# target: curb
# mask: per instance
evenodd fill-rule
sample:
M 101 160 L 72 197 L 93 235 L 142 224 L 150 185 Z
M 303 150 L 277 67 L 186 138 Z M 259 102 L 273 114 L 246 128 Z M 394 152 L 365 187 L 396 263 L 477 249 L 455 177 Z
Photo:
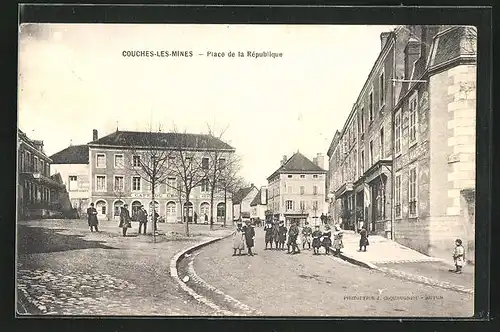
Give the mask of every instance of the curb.
M 474 290 L 459 285 L 455 285 L 450 283 L 441 281 L 423 276 L 416 275 L 408 273 L 394 269 L 379 267 L 372 263 L 368 262 L 364 262 L 341 253 L 339 257 L 352 264 L 371 269 L 375 270 L 406 280 L 430 286 L 437 287 L 458 292 L 468 294 L 474 294 Z M 330 249 L 334 250 L 333 248 Z
M 226 236 L 218 237 L 203 241 L 186 249 L 180 251 L 171 259 L 170 264 L 170 274 L 173 279 L 177 281 L 181 288 L 199 302 L 204 304 L 217 312 L 217 314 L 224 316 L 233 316 L 233 313 L 220 307 L 205 297 L 197 293 L 191 288 L 184 283 L 179 277 L 177 268 L 178 262 L 188 254 L 198 249 L 221 240 L 232 235 L 228 235 Z

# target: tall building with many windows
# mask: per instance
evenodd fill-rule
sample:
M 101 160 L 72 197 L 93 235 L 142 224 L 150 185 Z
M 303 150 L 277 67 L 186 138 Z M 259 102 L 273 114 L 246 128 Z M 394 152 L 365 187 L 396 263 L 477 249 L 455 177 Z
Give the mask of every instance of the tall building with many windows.
M 298 152 L 288 159 L 284 156 L 280 167 L 267 178 L 268 182 L 268 189 L 267 210 L 277 219 L 283 220 L 288 224 L 293 221 L 298 221 L 302 224 L 308 219 L 314 222 L 319 222 L 319 218 L 325 211 L 324 209 L 326 200 L 325 185 L 327 171 L 320 167 L 317 163 L 322 162 L 320 158 L 316 158 L 316 163 L 314 163 L 302 154 Z
M 339 136 L 333 140 L 329 150 L 330 164 L 330 191 L 335 193 L 334 199 L 341 202 L 343 219 L 347 219 L 346 224 L 351 225 L 354 215 L 356 219 L 355 227 L 362 221 L 369 231 L 386 235 L 401 243 L 424 253 L 440 257 L 449 257 L 449 253 L 453 248 L 455 238 L 462 238 L 472 258 L 474 250 L 475 162 L 475 132 L 476 32 L 474 27 L 454 26 L 400 26 L 394 30 L 381 35 L 382 49 L 354 106 Z M 355 128 L 356 134 L 354 138 L 350 138 L 351 128 Z M 357 164 L 352 162 L 351 158 L 357 159 Z

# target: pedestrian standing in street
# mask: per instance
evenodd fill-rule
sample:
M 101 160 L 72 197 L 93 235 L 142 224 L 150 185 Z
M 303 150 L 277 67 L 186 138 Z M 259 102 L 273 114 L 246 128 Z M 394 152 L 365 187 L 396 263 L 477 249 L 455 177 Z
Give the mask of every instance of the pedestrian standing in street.
M 91 233 L 95 229 L 96 232 L 100 232 L 98 230 L 98 226 L 97 211 L 94 207 L 94 203 L 91 203 L 89 208 L 87 210 L 88 225 L 89 225 Z
M 245 226 L 243 227 L 245 235 L 245 242 L 248 249 L 248 255 L 250 256 L 254 256 L 254 254 L 252 251 L 253 246 L 254 248 L 255 231 L 249 220 L 247 220 Z
M 291 254 L 295 254 L 300 253 L 300 250 L 297 245 L 297 238 L 299 234 L 299 229 L 296 222 L 292 221 L 291 225 L 288 232 L 289 236 L 289 240 L 288 251 L 287 253 Z M 291 252 L 290 250 L 291 247 Z
M 307 243 L 308 247 L 309 251 L 311 248 L 311 240 L 312 230 L 307 221 L 306 220 L 304 228 L 302 230 L 303 241 L 302 245 L 304 250 Z
M 126 237 L 127 229 L 130 228 L 131 228 L 131 220 L 130 215 L 127 204 L 124 204 L 121 209 L 120 216 L 120 220 L 119 227 L 123 229 L 122 230 L 123 237 Z
M 458 274 L 462 274 L 462 269 L 464 265 L 465 261 L 465 250 L 463 246 L 462 245 L 462 240 L 460 239 L 456 239 L 455 243 L 455 247 L 453 255 L 454 262 L 456 269 L 454 270 L 449 270 L 450 272 L 454 272 Z
M 326 224 L 326 217 L 323 212 L 321 216 L 320 217 L 320 218 L 322 225 Z
M 331 238 L 332 234 L 330 228 L 330 227 L 327 223 L 325 226 L 325 229 L 322 235 L 323 238 L 322 243 L 322 244 L 325 249 L 325 253 L 327 256 L 330 252 L 330 248 L 332 244 L 332 242 Z
M 236 256 L 236 252 L 238 251 L 238 255 L 241 255 L 242 252 L 245 248 L 245 234 L 242 228 L 242 224 L 238 222 L 237 227 L 233 234 L 233 249 L 234 251 L 233 256 Z
M 139 228 L 138 233 L 141 234 L 141 231 L 143 227 L 143 234 L 146 234 L 147 222 L 147 213 L 143 205 L 141 205 L 139 210 L 137 213 L 137 219 L 139 223 Z
M 284 250 L 284 246 L 287 239 L 287 234 L 288 232 L 286 226 L 284 225 L 284 221 L 280 221 L 279 224 L 278 232 L 279 240 L 279 249 Z
M 369 244 L 368 237 L 368 233 L 365 226 L 360 231 L 360 236 L 359 249 L 360 253 L 362 251 L 366 252 L 366 246 L 370 245 Z
M 312 246 L 314 251 L 313 255 L 319 255 L 319 249 L 321 246 L 321 241 L 322 233 L 320 230 L 320 226 L 318 225 L 315 226 L 315 230 L 312 234 L 312 238 L 313 238 L 312 242 Z
M 269 249 L 268 248 L 268 243 L 270 247 L 270 249 L 272 249 L 273 235 L 273 226 L 271 222 L 271 221 L 268 220 L 265 225 L 264 227 L 265 235 L 265 250 Z
M 343 240 L 343 232 L 340 226 L 341 225 L 337 225 L 336 224 L 335 229 L 333 236 L 334 236 L 333 247 L 335 250 L 335 255 L 339 257 L 340 257 L 341 249 L 344 248 L 342 238 Z

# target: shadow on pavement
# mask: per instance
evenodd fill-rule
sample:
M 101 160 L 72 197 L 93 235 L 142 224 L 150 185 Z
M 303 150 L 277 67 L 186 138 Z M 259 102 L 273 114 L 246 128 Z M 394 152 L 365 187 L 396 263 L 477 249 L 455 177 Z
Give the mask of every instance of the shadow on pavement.
M 100 241 L 90 241 L 82 239 L 83 236 L 79 235 L 65 235 L 56 232 L 64 231 L 64 229 L 49 229 L 38 227 L 31 227 L 22 225 L 18 225 L 17 244 L 18 254 L 24 254 L 45 253 L 66 251 L 84 249 L 92 249 L 96 248 L 101 249 L 118 249 L 113 247 L 102 244 Z

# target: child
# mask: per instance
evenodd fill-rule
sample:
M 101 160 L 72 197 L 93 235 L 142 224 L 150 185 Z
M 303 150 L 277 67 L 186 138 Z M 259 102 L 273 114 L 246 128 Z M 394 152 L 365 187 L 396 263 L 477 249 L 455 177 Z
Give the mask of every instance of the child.
M 325 230 L 322 235 L 323 235 L 323 239 L 322 244 L 324 246 L 325 250 L 325 254 L 328 255 L 330 251 L 330 248 L 332 244 L 330 227 L 327 223 L 325 226 Z
M 315 226 L 315 230 L 312 234 L 313 239 L 312 242 L 312 246 L 314 251 L 313 255 L 318 255 L 319 253 L 319 249 L 321 246 L 321 240 L 322 234 L 319 226 Z
M 309 251 L 311 248 L 311 238 L 312 230 L 307 221 L 305 222 L 305 226 L 302 230 L 303 240 L 303 248 L 304 250 L 307 243 L 308 247 Z
M 450 271 L 459 274 L 463 273 L 462 272 L 462 268 L 464 264 L 465 260 L 465 251 L 463 246 L 462 245 L 462 240 L 460 239 L 456 239 L 455 244 L 456 246 L 454 250 L 453 257 L 456 269 L 455 271 L 451 270 Z
M 238 221 L 236 230 L 233 233 L 233 249 L 234 251 L 233 256 L 236 256 L 236 252 L 238 251 L 238 255 L 242 256 L 241 255 L 242 252 L 245 248 L 245 236 L 244 232 L 242 228 L 242 224 Z

